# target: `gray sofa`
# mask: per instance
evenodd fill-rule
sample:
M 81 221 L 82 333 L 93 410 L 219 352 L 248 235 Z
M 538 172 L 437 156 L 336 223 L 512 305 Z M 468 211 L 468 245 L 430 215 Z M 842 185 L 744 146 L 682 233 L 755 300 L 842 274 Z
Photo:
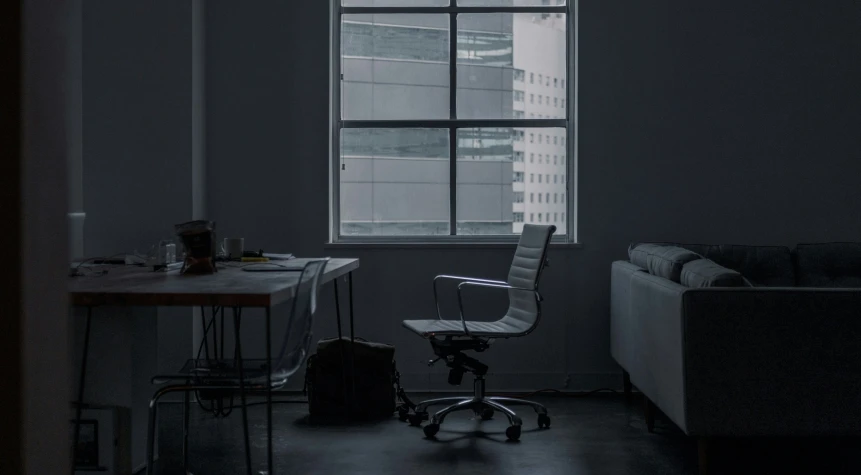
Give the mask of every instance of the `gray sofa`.
M 709 437 L 861 435 L 861 243 L 800 244 L 794 249 L 777 246 L 699 245 L 670 243 L 643 243 L 629 248 L 629 260 L 611 263 L 611 353 L 625 372 L 625 377 L 645 395 L 649 428 L 653 425 L 649 408 L 657 407 L 683 431 L 704 441 Z

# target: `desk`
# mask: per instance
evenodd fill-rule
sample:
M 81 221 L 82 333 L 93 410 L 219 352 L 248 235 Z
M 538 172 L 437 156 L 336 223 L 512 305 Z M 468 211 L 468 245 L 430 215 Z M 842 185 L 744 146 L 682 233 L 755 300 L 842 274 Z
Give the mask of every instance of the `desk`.
M 86 326 L 79 382 L 74 435 L 74 448 L 79 439 L 81 413 L 86 375 L 86 366 L 93 307 L 105 305 L 118 306 L 187 306 L 244 308 L 249 307 L 264 308 L 266 312 L 266 355 L 270 357 L 270 330 L 271 308 L 288 301 L 295 295 L 301 268 L 308 259 L 294 259 L 274 262 L 287 267 L 283 272 L 245 272 L 237 265 L 219 265 L 217 273 L 200 275 L 189 274 L 181 275 L 178 270 L 163 272 L 153 272 L 150 268 L 134 267 L 113 267 L 104 275 L 70 277 L 69 289 L 72 305 L 87 308 Z M 338 330 L 338 338 L 342 338 L 339 296 L 337 281 L 338 277 L 347 276 L 349 291 L 350 340 L 354 339 L 353 312 L 352 272 L 359 267 L 359 259 L 340 258 L 329 261 L 320 278 L 320 285 L 334 281 L 336 315 Z M 267 429 L 269 474 L 272 474 L 271 388 L 267 393 Z

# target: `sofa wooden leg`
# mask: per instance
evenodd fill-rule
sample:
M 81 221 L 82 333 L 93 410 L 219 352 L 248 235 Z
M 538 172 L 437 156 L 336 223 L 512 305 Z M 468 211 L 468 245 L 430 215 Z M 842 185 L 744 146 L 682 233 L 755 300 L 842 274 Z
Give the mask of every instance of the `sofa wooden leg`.
M 708 475 L 708 463 L 709 459 L 708 455 L 709 449 L 709 443 L 707 438 L 703 437 L 698 437 L 698 461 L 699 475 Z
M 655 418 L 656 407 L 652 401 L 648 397 L 644 397 L 644 415 L 647 428 L 648 432 L 654 432 Z
M 632 395 L 632 389 L 633 387 L 631 381 L 629 372 L 623 370 L 622 374 L 623 378 L 623 389 L 626 403 L 630 404 Z

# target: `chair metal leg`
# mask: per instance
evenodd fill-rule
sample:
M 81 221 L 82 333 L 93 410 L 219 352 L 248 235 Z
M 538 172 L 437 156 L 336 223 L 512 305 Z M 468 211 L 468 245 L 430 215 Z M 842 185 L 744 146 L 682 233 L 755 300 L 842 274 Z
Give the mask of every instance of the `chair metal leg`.
M 526 405 L 530 406 L 534 409 L 536 413 L 541 414 L 547 414 L 547 410 L 542 404 L 532 401 L 521 399 L 516 398 L 498 397 L 489 397 L 488 400 L 494 401 L 501 404 L 518 405 Z
M 240 320 L 241 316 L 238 309 L 234 307 L 233 312 L 235 340 L 235 346 L 236 363 L 239 369 L 240 396 L 240 400 L 242 416 L 245 457 L 247 475 L 252 475 L 251 454 L 248 424 L 247 408 L 245 390 L 244 367 L 241 350 Z
M 183 443 L 182 447 L 183 459 L 183 466 L 185 474 L 189 473 L 189 447 L 188 440 L 189 436 L 190 414 L 191 407 L 190 406 L 190 392 L 186 391 L 184 395 L 183 434 Z
M 468 410 L 481 403 L 480 401 L 470 398 L 447 407 L 435 413 L 431 420 L 430 424 L 441 424 L 449 413 L 459 411 Z
M 417 404 L 414 410 L 417 413 L 426 412 L 427 408 L 431 406 L 440 405 L 445 405 L 456 404 L 460 403 L 464 401 L 471 401 L 475 399 L 471 397 L 448 397 L 446 398 L 442 398 L 423 401 Z
M 503 413 L 507 416 L 509 421 L 511 425 L 518 426 L 522 425 L 521 419 L 517 416 L 515 412 L 503 405 L 493 400 L 489 399 L 482 400 L 482 402 L 495 410 Z
M 80 437 L 80 428 L 85 384 L 86 368 L 91 328 L 92 307 L 87 307 L 87 311 L 82 359 L 79 380 L 78 395 L 76 407 L 75 425 L 74 429 L 72 453 L 72 475 L 75 473 L 75 455 L 77 450 Z
M 271 307 L 266 307 L 266 343 L 267 377 L 266 398 L 267 402 L 266 406 L 267 418 L 267 464 L 268 470 L 267 475 L 274 475 L 273 466 L 272 426 L 272 372 L 271 339 Z

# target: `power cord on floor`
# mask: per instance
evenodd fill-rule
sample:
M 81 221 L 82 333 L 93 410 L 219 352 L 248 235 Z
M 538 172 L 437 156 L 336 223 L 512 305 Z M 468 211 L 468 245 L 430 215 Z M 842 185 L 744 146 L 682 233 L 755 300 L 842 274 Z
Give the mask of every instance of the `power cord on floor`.
M 517 399 L 530 397 L 544 393 L 551 393 L 555 395 L 566 397 L 583 397 L 606 391 L 607 392 L 617 393 L 616 389 L 608 388 L 601 388 L 583 392 L 567 392 L 556 389 L 543 389 L 527 393 L 497 394 L 488 394 L 489 396 L 504 397 L 519 398 Z

